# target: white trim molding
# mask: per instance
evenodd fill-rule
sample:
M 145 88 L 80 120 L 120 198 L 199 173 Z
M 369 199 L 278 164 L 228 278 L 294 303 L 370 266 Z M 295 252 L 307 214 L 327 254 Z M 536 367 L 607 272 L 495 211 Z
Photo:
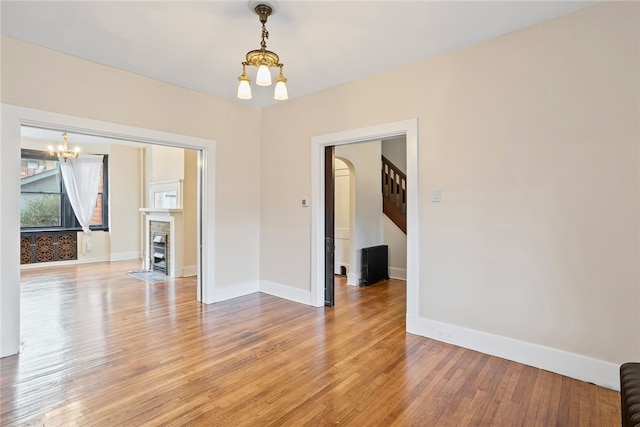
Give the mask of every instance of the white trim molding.
M 612 363 L 565 351 L 476 330 L 436 321 L 407 314 L 406 320 L 407 332 L 470 349 L 494 356 L 531 366 L 583 381 L 588 382 L 614 390 L 619 391 L 619 365 Z
M 257 292 L 261 292 L 294 302 L 307 305 L 311 305 L 310 301 L 311 299 L 309 290 L 302 289 L 270 281 L 260 280 L 261 281 L 240 283 L 235 284 L 216 289 L 215 302 L 219 302 L 248 295 Z
M 407 270 L 403 268 L 389 267 L 388 268 L 388 274 L 390 278 L 401 280 L 406 280 L 407 274 Z
M 307 305 L 311 305 L 311 294 L 309 290 L 302 289 L 270 281 L 261 280 L 260 282 L 259 291 L 265 293 L 281 298 Z
M 259 286 L 258 282 L 251 281 L 251 282 L 238 283 L 216 289 L 213 302 L 219 302 L 248 295 L 259 291 Z
M 79 260 L 75 260 L 55 261 L 39 263 L 28 264 L 24 264 L 20 265 L 20 270 L 32 270 L 52 268 L 77 265 L 88 264 L 102 262 L 109 262 L 109 260 L 103 257 L 95 258 L 86 258 Z
M 128 252 L 115 252 L 110 254 L 110 261 L 112 262 L 129 260 L 140 259 L 141 263 L 142 261 L 142 254 L 138 251 L 132 251 Z
M 356 286 L 358 286 L 360 282 L 361 275 L 362 274 L 358 272 L 354 272 L 352 273 L 348 272 L 347 275 L 347 285 Z
M 83 264 L 101 262 L 114 262 L 134 260 L 139 260 L 141 263 L 141 269 L 143 261 L 139 252 L 137 251 L 133 251 L 127 252 L 112 253 L 109 258 L 103 257 L 98 257 L 92 258 L 86 257 L 82 259 L 65 261 L 55 261 L 42 263 L 26 264 L 20 264 L 20 270 L 28 270 L 42 268 L 51 268 L 61 266 L 79 265 Z

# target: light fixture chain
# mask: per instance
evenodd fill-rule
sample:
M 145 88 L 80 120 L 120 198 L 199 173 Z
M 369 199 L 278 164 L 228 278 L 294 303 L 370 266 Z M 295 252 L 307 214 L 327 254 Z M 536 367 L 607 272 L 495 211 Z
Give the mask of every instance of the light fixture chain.
M 269 33 L 266 27 L 265 23 L 263 23 L 262 26 L 262 32 L 261 47 L 263 51 L 266 50 L 266 43 L 265 39 L 268 39 L 269 35 Z

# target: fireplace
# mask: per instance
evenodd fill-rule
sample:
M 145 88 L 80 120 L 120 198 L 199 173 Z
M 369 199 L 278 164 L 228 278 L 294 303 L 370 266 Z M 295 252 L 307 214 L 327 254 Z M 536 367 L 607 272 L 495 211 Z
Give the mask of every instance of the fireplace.
M 166 209 L 142 208 L 139 210 L 145 214 L 145 235 L 146 237 L 144 263 L 145 261 L 145 269 L 160 271 L 157 267 L 157 263 L 164 269 L 164 273 L 172 277 L 182 277 L 182 236 L 183 232 L 182 227 L 182 209 Z
M 157 183 L 152 183 L 150 197 L 154 207 L 138 209 L 145 215 L 145 238 L 144 269 L 161 272 L 172 277 L 182 277 L 183 257 L 183 229 L 181 192 L 182 180 Z
M 154 231 L 154 225 L 159 224 L 167 224 L 155 221 L 154 221 L 151 224 L 151 228 L 152 234 L 151 239 L 150 254 L 151 270 L 161 272 L 166 274 L 169 269 L 169 263 L 167 255 L 168 251 L 167 238 L 167 233 L 163 233 Z

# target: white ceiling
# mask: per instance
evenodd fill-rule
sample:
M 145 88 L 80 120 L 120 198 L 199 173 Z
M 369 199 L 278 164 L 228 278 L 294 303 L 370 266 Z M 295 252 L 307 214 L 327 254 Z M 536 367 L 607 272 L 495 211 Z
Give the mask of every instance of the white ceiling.
M 257 16 L 249 9 L 247 1 L 2 1 L 0 1 L 1 34 L 48 48 L 209 94 L 257 106 L 273 104 L 273 87 L 257 87 L 252 83 L 253 97 L 251 101 L 236 100 L 237 77 L 241 72 L 241 64 L 247 51 L 259 48 L 260 24 Z M 596 1 L 279 1 L 277 11 L 266 24 L 270 34 L 267 47 L 279 54 L 287 78 L 290 99 L 308 94 L 467 46 L 559 16 L 596 3 Z M 250 69 L 250 74 L 255 82 L 255 69 Z

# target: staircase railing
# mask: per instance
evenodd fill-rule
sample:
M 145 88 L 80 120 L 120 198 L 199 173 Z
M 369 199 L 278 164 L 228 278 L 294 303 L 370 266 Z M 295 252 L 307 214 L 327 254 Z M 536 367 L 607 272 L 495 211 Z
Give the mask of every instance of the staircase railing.
M 383 211 L 406 235 L 406 175 L 396 166 L 384 156 L 382 156 L 382 183 L 383 205 Z

